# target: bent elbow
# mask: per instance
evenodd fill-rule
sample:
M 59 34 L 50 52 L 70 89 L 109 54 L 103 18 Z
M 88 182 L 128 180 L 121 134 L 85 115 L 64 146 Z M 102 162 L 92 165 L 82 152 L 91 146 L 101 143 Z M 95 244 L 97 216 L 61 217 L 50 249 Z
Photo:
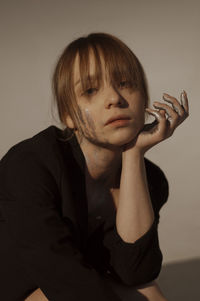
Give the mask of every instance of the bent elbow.
M 161 252 L 159 248 L 154 254 L 154 256 L 149 257 L 149 258 L 148 262 L 144 260 L 141 264 L 137 266 L 137 269 L 132 270 L 130 269 L 125 272 L 120 274 L 120 278 L 123 283 L 127 286 L 136 286 L 145 284 L 154 280 L 158 277 L 161 271 L 163 258 L 162 252 Z

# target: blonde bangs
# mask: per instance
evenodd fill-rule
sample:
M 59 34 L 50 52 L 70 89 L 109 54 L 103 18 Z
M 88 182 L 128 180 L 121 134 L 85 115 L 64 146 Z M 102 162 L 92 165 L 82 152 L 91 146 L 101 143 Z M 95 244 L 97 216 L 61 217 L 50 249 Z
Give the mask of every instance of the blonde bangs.
M 85 90 L 95 82 L 95 83 L 99 88 L 102 83 L 103 78 L 102 77 L 102 65 L 99 52 L 95 45 L 90 45 L 86 44 L 84 48 L 83 46 L 78 52 L 79 56 L 79 62 L 80 78 L 82 89 Z M 89 71 L 90 67 L 90 57 L 91 51 L 94 56 L 95 64 L 95 74 L 91 75 Z
M 145 75 L 141 65 L 137 58 L 127 46 L 122 43 L 118 41 L 106 39 L 102 43 L 102 38 L 100 42 L 91 40 L 89 43 L 82 44 L 78 51 L 79 57 L 79 61 L 80 79 L 83 91 L 85 90 L 95 82 L 98 87 L 102 84 L 103 78 L 103 69 L 101 57 L 102 57 L 108 79 L 113 86 L 117 87 L 122 80 L 127 80 L 131 88 L 140 90 L 146 99 L 147 96 L 145 92 L 146 84 L 144 80 Z M 95 65 L 95 73 L 92 79 L 89 72 L 90 64 L 90 56 L 91 50 L 94 57 Z

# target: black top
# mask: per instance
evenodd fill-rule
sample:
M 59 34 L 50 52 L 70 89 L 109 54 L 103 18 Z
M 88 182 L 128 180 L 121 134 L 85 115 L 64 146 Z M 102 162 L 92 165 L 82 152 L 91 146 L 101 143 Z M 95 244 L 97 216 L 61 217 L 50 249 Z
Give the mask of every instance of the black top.
M 102 206 L 90 211 L 86 196 L 84 171 L 85 165 L 85 159 L 75 135 L 70 141 L 62 141 L 63 131 L 52 125 L 30 138 L 22 141 L 10 148 L 0 161 L 0 235 L 1 239 L 0 250 L 0 300 L 9 301 L 21 301 L 25 298 L 34 290 L 39 287 L 50 301 L 78 301 L 82 300 L 93 301 L 120 301 L 119 296 L 102 280 L 102 276 L 112 277 L 126 286 L 135 286 L 149 282 L 157 278 L 160 272 L 163 258 L 159 245 L 158 235 L 159 211 L 168 198 L 168 182 L 162 170 L 152 162 L 145 158 L 145 163 L 150 194 L 155 215 L 155 219 L 149 230 L 134 243 L 125 242 L 117 232 L 115 220 L 116 214 L 115 210 L 108 216 L 106 205 L 102 201 Z

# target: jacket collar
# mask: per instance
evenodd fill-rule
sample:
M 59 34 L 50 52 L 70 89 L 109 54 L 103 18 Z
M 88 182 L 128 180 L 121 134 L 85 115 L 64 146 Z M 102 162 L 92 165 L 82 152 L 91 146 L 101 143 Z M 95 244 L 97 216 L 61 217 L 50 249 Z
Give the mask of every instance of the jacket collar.
M 83 174 L 84 174 L 85 170 L 85 164 L 86 166 L 85 158 L 81 149 L 78 141 L 75 134 L 74 134 L 70 140 L 69 141 L 72 151 L 73 155 L 76 160 L 76 161 L 78 164 Z

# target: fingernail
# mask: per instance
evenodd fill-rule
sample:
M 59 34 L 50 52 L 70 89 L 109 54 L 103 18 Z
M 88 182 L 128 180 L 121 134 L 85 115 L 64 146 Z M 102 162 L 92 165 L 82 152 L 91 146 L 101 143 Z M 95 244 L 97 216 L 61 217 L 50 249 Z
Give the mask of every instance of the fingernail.
M 156 112 L 152 112 L 154 116 L 155 115 L 158 119 L 160 119 L 160 115 Z
M 163 97 L 168 98 L 169 98 L 169 95 L 165 93 L 163 93 Z
M 158 119 L 160 117 L 158 113 L 154 111 L 151 111 L 151 108 L 149 111 L 146 109 L 145 109 L 148 113 L 152 115 L 157 117 Z
M 186 93 L 183 89 L 183 92 L 181 94 L 181 104 L 182 106 L 186 105 Z

